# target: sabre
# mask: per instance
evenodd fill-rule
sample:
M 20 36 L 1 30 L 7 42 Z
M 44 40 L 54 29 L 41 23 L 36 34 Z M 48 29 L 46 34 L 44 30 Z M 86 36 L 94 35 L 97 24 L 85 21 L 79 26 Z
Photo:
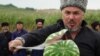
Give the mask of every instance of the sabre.
M 15 48 L 20 49 L 30 49 L 31 47 L 28 47 L 18 46 Z M 43 48 L 40 48 L 32 47 L 34 50 L 43 50 Z

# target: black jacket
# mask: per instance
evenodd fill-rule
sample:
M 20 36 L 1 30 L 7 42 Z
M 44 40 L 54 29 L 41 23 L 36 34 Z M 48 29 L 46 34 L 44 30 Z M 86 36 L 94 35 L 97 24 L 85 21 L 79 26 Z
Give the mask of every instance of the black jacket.
M 8 44 L 10 40 L 11 41 L 12 34 L 10 32 L 2 33 L 4 32 L 0 33 L 0 56 L 10 56 L 11 54 L 11 53 L 8 48 Z
M 74 40 L 77 45 L 78 45 L 80 52 L 80 56 L 100 56 L 100 37 L 99 33 L 92 30 L 87 27 L 83 27 L 79 33 Z
M 60 30 L 64 28 L 64 25 L 62 21 L 61 21 L 56 24 L 49 26 L 46 27 L 39 30 L 34 30 L 34 31 L 29 33 L 22 36 L 21 37 L 25 39 L 25 45 L 23 46 L 35 46 L 43 43 L 47 37 L 49 35 Z
M 80 56 L 100 56 L 100 34 L 96 33 L 98 32 L 93 31 L 87 27 L 85 22 L 83 20 L 82 27 L 79 33 L 75 38 L 74 40 L 75 42 L 78 46 L 80 50 Z M 33 46 L 43 43 L 49 34 L 50 35 L 52 33 L 56 32 L 64 28 L 63 22 L 61 21 L 59 22 L 58 23 L 51 26 L 49 26 L 43 29 L 32 32 L 22 36 L 25 40 L 25 46 Z

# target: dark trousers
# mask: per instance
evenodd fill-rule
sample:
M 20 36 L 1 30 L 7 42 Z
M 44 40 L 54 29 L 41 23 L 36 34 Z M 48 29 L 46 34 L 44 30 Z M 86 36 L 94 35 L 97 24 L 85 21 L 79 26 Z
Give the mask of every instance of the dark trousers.
M 43 54 L 44 50 L 33 50 L 32 49 L 31 56 L 43 56 Z
M 12 55 L 13 56 L 27 56 L 27 54 L 26 50 L 21 50 Z

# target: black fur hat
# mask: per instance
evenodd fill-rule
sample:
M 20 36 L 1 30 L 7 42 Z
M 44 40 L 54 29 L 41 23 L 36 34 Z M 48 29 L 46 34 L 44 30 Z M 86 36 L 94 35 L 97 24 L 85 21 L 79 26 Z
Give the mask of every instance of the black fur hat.
M 8 26 L 9 26 L 9 23 L 7 22 L 2 22 L 1 25 L 1 27 Z
M 44 25 L 44 19 L 40 18 L 36 19 L 36 25 L 38 22 L 42 22 Z

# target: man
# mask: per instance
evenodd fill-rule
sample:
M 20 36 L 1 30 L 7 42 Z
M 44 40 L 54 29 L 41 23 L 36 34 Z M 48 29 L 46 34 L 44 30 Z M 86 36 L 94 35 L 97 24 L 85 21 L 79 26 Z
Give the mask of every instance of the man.
M 62 17 L 62 21 L 58 22 L 58 23 L 47 27 L 40 30 L 35 31 L 27 34 L 20 37 L 19 37 L 13 41 L 12 40 L 9 44 L 9 49 L 12 51 L 16 52 L 18 49 L 12 47 L 15 47 L 19 45 L 21 46 L 25 45 L 23 46 L 35 46 L 40 44 L 44 42 L 48 35 L 50 35 L 50 34 L 61 30 L 65 28 L 69 29 L 70 30 L 70 34 L 72 38 L 79 48 L 80 52 L 80 56 L 100 56 L 100 36 L 97 32 L 93 31 L 86 26 L 86 22 L 84 20 L 84 16 L 86 11 L 87 1 L 88 0 L 61 0 L 61 9 Z
M 43 50 L 44 52 L 43 48 L 44 50 L 44 44 L 40 44 L 40 45 L 34 47 L 30 47 L 31 51 L 32 49 L 31 56 L 43 56 Z M 44 19 L 39 18 L 37 19 L 36 20 L 36 30 L 39 30 L 43 28 L 44 26 Z M 34 49 L 35 48 L 37 49 Z
M 91 24 L 92 29 L 99 32 L 100 30 L 100 22 L 98 21 L 96 21 Z
M 27 31 L 23 29 L 23 22 L 19 21 L 16 23 L 16 29 L 17 27 L 16 32 L 15 30 L 12 34 L 12 40 L 13 40 L 17 37 L 19 37 L 27 33 Z M 20 50 L 20 51 L 14 54 L 13 56 L 26 56 L 27 55 L 25 50 Z
M 36 29 L 38 30 L 43 28 L 44 26 L 44 19 L 39 18 L 37 19 L 36 20 Z
M 0 56 L 10 56 L 11 54 L 11 53 L 8 48 L 8 44 L 11 40 L 12 33 L 9 31 L 9 23 L 8 22 L 5 22 L 1 23 L 1 28 L 2 30 L 0 34 Z

